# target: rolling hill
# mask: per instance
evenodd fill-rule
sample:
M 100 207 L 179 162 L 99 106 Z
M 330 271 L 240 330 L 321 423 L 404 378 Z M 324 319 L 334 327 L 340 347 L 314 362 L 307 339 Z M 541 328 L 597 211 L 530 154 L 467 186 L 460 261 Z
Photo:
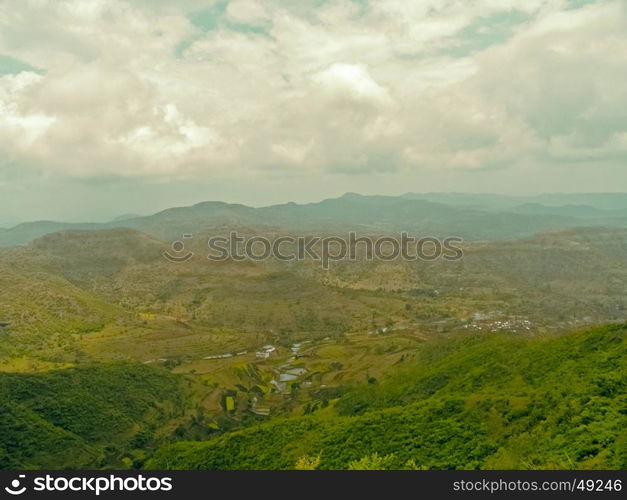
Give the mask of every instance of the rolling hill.
M 147 465 L 149 469 L 292 469 L 303 456 L 320 457 L 320 469 L 343 469 L 369 458 L 386 457 L 378 468 L 482 469 L 625 468 L 627 464 L 627 444 L 625 404 L 625 335 L 627 327 L 623 325 L 577 332 L 554 339 L 522 339 L 505 335 L 493 335 L 451 339 L 426 345 L 408 367 L 401 368 L 383 379 L 349 389 L 332 406 L 309 415 L 280 419 L 226 434 L 206 442 L 182 442 L 160 449 Z
M 321 468 L 500 468 L 623 467 L 623 451 L 624 325 L 627 318 L 627 228 L 620 227 L 621 200 L 601 198 L 597 206 L 551 200 L 509 200 L 506 212 L 480 197 L 485 206 L 471 209 L 460 196 L 455 203 L 398 197 L 347 196 L 310 205 L 286 205 L 257 209 L 211 202 L 118 221 L 125 228 L 100 225 L 59 231 L 59 225 L 44 225 L 49 232 L 22 245 L 0 249 L 0 391 L 3 402 L 0 429 L 0 468 L 85 467 L 141 467 L 160 445 L 150 467 L 291 468 L 320 456 Z M 332 236 L 349 227 L 379 237 L 411 224 L 417 232 L 428 227 L 461 228 L 484 236 L 463 241 L 464 258 L 458 261 L 369 261 L 363 258 L 335 262 L 327 271 L 314 259 L 293 262 L 209 261 L 201 231 L 187 244 L 195 257 L 177 265 L 161 255 L 182 232 L 204 230 L 220 235 L 236 227 L 247 235 L 273 236 L 315 231 Z M 611 211 L 614 228 L 594 225 Z M 270 344 L 273 354 L 268 360 L 257 354 Z M 557 220 L 558 231 L 535 233 L 538 228 L 553 228 Z
M 164 370 L 136 364 L 115 363 L 111 364 L 96 364 L 35 374 L 20 374 L 0 373 L 0 469 L 83 468 L 124 467 L 123 460 L 131 450 L 142 448 L 146 451 L 162 438 L 168 423 L 184 416 L 186 405 L 186 390 L 183 377 L 175 377 Z

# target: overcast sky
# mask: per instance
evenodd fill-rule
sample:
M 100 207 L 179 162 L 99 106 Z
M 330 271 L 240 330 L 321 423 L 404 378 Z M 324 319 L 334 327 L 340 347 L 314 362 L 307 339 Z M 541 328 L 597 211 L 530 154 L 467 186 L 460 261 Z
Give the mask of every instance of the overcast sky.
M 0 0 L 0 226 L 31 219 L 100 220 L 127 212 L 148 213 L 170 206 L 215 199 L 258 205 L 289 201 L 312 201 L 349 191 L 384 194 L 433 191 L 457 191 L 513 193 L 627 191 L 627 2 L 623 0 L 215 0 Z

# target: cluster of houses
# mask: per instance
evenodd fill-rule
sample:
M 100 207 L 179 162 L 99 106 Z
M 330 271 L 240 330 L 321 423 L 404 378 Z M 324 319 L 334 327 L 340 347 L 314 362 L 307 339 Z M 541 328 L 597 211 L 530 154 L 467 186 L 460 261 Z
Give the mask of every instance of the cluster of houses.
M 210 355 L 203 358 L 203 359 L 207 360 L 216 359 L 220 359 L 233 357 L 233 354 L 231 353 L 226 353 L 224 354 Z
M 385 334 L 392 330 L 392 328 L 390 327 L 381 327 L 374 330 L 369 330 L 368 333 L 369 335 L 378 334 Z
M 228 353 L 212 355 L 207 356 L 203 358 L 204 360 L 219 359 L 230 358 L 236 356 L 240 356 L 245 354 L 249 351 L 240 351 L 242 352 L 232 353 Z
M 293 368 L 285 369 L 285 367 L 281 367 L 278 371 L 277 369 L 278 381 L 276 377 L 271 380 L 270 383 L 276 390 L 278 393 L 287 394 L 291 393 L 292 385 L 297 382 L 299 378 L 303 376 L 308 371 L 304 368 Z
M 489 315 L 484 315 L 480 313 L 475 313 L 473 317 L 474 321 L 471 322 L 464 325 L 463 328 L 473 330 L 489 330 L 493 332 L 506 330 L 507 331 L 528 331 L 534 328 L 534 324 L 529 320 L 522 318 L 512 318 L 500 320 L 489 319 Z
M 259 404 L 259 401 L 257 397 L 253 397 L 252 403 L 250 409 L 251 412 L 257 415 L 262 416 L 269 416 L 271 410 L 270 406 Z
M 254 386 L 250 391 L 242 387 L 241 390 L 258 394 L 250 394 L 249 404 L 242 406 L 258 416 L 268 416 L 271 412 L 271 406 L 264 400 L 267 393 L 272 392 L 287 395 L 299 385 L 306 387 L 311 385 L 311 381 L 301 379 L 307 372 L 306 368 L 292 366 L 292 362 L 298 358 L 302 345 L 310 341 L 306 341 L 291 345 L 292 355 L 286 363 L 274 368 L 274 376 L 267 386 L 263 385 Z M 256 360 L 265 360 L 276 357 L 278 353 L 277 348 L 271 343 L 258 349 L 255 353 Z M 236 391 L 232 390 L 225 393 L 222 400 L 223 408 L 228 412 L 234 412 L 238 404 L 236 400 Z M 246 351 L 234 353 L 215 354 L 204 357 L 205 360 L 230 358 L 248 353 Z
M 270 358 L 271 355 L 276 352 L 276 348 L 272 345 L 266 345 L 261 348 L 261 350 L 257 351 L 256 354 L 256 358 L 258 359 L 262 359 L 264 360 Z

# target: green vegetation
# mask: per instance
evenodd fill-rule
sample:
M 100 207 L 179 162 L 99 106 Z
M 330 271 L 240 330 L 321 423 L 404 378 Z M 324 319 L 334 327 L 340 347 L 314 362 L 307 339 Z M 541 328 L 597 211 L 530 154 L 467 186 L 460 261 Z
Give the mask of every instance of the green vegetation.
M 625 359 L 625 325 L 592 329 L 550 339 L 524 339 L 502 334 L 483 334 L 428 343 L 410 367 L 401 370 L 376 383 L 357 386 L 347 391 L 333 406 L 306 416 L 285 418 L 226 434 L 206 442 L 172 444 L 160 450 L 148 464 L 150 468 L 202 469 L 287 469 L 312 462 L 304 457 L 320 457 L 318 469 L 372 467 L 375 461 L 382 468 L 408 468 L 408 464 L 437 469 L 514 468 L 623 468 L 627 466 L 626 436 Z
M 514 240 L 464 242 L 464 259 L 456 262 L 353 261 L 335 262 L 327 272 L 316 262 L 211 262 L 201 256 L 208 250 L 196 231 L 206 215 L 218 209 L 229 215 L 232 208 L 205 204 L 141 219 L 143 233 L 131 228 L 51 233 L 22 247 L 0 248 L 0 468 L 124 467 L 198 468 L 360 469 L 625 467 L 624 328 L 616 326 L 565 335 L 584 326 L 624 323 L 627 311 L 627 230 L 617 227 L 578 229 Z M 337 234 L 344 226 L 328 222 L 344 206 L 351 228 L 392 233 L 397 201 L 385 198 L 365 199 L 351 195 L 307 208 L 319 215 L 302 226 L 291 226 L 280 208 L 241 210 L 255 229 L 242 228 L 247 233 L 276 235 L 279 229 L 263 229 L 256 217 L 275 217 L 283 234 L 326 227 L 320 234 Z M 195 234 L 190 246 L 197 256 L 184 264 L 169 263 L 161 254 L 170 244 L 156 237 L 178 237 L 184 229 Z M 405 205 L 407 220 L 415 218 L 414 206 L 431 210 L 429 199 Z M 591 211 L 572 207 L 591 221 L 612 206 Z M 535 212 L 538 206 L 526 206 L 513 212 Z M 371 217 L 379 226 L 360 225 Z
M 159 434 L 173 419 L 182 416 L 185 406 L 185 390 L 182 377 L 176 377 L 163 370 L 131 363 L 115 363 L 86 366 L 37 374 L 14 374 L 0 373 L 0 469 L 39 468 L 125 467 L 144 454 L 162 438 Z

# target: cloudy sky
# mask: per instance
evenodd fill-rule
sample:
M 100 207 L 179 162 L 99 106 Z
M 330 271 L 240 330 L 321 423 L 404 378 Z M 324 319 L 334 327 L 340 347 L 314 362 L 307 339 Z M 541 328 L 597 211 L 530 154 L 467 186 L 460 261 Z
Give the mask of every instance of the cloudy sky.
M 627 1 L 621 0 L 0 0 L 0 226 L 31 219 L 100 220 L 126 212 L 147 213 L 170 206 L 217 199 L 257 205 L 289 201 L 312 201 L 350 191 L 385 194 L 433 191 L 457 191 L 513 193 L 627 191 Z

